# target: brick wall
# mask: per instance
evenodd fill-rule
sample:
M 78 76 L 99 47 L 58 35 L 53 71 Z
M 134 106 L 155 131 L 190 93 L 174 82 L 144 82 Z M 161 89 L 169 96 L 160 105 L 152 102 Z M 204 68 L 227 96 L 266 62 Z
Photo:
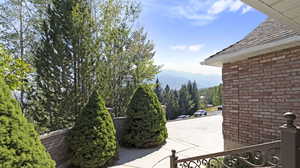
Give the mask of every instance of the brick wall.
M 225 141 L 225 147 L 230 148 L 233 142 L 236 144 L 250 145 L 270 141 L 279 138 L 279 127 L 284 123 L 282 115 L 285 112 L 292 111 L 300 118 L 300 47 L 296 47 L 284 50 L 254 57 L 244 60 L 223 65 L 223 90 L 224 102 L 223 115 L 224 119 L 223 124 L 223 130 Z M 300 123 L 298 119 L 298 126 Z
M 45 134 L 40 137 L 42 142 L 50 154 L 52 158 L 52 159 L 56 161 L 56 167 L 59 168 L 67 168 L 69 164 L 71 158 L 69 152 L 67 144 L 65 140 L 65 138 L 69 130 L 70 129 L 63 129 L 57 131 L 51 132 L 47 134 Z M 114 121 L 115 126 L 118 140 L 119 140 L 123 133 L 124 129 L 125 128 L 127 119 L 124 117 L 120 118 L 115 118 Z

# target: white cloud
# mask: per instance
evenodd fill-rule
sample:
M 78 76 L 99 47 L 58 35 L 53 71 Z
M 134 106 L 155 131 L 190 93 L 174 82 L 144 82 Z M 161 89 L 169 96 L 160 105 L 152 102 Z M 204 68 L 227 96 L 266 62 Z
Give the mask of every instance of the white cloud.
M 181 51 L 186 50 L 187 46 L 183 45 L 176 45 L 169 47 L 173 50 L 177 51 Z
M 237 11 L 243 7 L 243 6 L 247 6 L 243 4 L 240 0 L 236 0 L 235 2 L 231 3 L 230 7 L 229 5 L 229 10 L 233 12 Z M 249 7 L 248 5 L 247 7 Z
M 205 46 L 201 44 L 195 44 L 197 45 L 193 45 L 189 46 L 189 50 L 195 52 L 196 52 L 200 50 Z
M 247 7 L 243 7 L 242 12 L 242 14 L 244 14 L 252 10 L 253 9 L 249 6 L 245 6 Z
M 189 0 L 187 1 L 183 1 L 186 3 L 181 3 L 178 5 L 172 8 L 171 9 L 172 14 L 177 17 L 186 19 L 197 25 L 204 25 L 209 23 L 217 18 L 217 16 L 223 12 L 229 11 L 230 12 L 236 12 L 240 11 L 243 14 L 249 12 L 252 8 L 245 4 L 239 0 Z
M 227 9 L 231 4 L 232 3 L 231 0 L 219 0 L 214 3 L 213 4 L 208 10 L 208 14 L 215 15 L 220 13 Z
M 178 51 L 187 51 L 196 52 L 201 50 L 204 46 L 203 44 L 196 44 L 192 45 L 175 45 L 170 47 L 171 50 Z

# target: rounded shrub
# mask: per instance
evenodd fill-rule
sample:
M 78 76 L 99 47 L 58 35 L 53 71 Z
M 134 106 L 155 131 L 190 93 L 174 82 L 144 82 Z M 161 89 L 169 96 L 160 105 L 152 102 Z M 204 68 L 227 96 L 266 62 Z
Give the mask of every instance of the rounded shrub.
M 55 162 L 51 159 L 50 155 L 46 151 L 39 138 L 39 136 L 35 130 L 33 125 L 26 120 L 22 113 L 19 105 L 17 101 L 11 96 L 11 92 L 8 87 L 2 79 L 0 79 L 0 167 L 3 168 L 55 168 Z
M 168 135 L 166 125 L 166 116 L 160 103 L 156 95 L 152 89 L 148 85 L 143 85 L 138 88 L 135 93 L 129 105 L 127 112 L 128 121 L 128 125 L 126 129 L 122 139 L 122 143 L 127 146 L 135 147 L 140 148 L 146 148 L 158 146 L 164 144 L 166 139 Z
M 83 109 L 81 113 L 77 119 L 74 126 L 71 130 L 67 138 L 72 155 L 72 161 L 71 161 L 73 165 L 82 168 L 99 168 L 106 167 L 109 162 L 113 159 L 117 152 L 116 133 L 111 115 L 106 108 L 103 100 L 99 97 L 97 93 L 94 93 L 90 98 L 89 102 Z

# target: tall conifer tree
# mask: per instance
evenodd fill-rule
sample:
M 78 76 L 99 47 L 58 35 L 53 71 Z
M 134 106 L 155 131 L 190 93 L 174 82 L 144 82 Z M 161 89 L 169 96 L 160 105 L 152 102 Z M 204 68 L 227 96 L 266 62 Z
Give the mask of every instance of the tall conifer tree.
M 96 83 L 95 76 L 98 70 L 97 61 L 98 46 L 95 39 L 95 26 L 87 0 L 53 0 L 47 11 L 47 18 L 42 27 L 41 41 L 35 55 L 34 64 L 37 70 L 36 77 L 37 84 L 36 88 L 40 90 L 38 96 L 40 104 L 47 113 L 48 117 L 48 121 L 46 126 L 53 130 L 70 126 L 81 109 L 87 103 L 88 98 L 95 89 Z
M 160 102 L 161 103 L 163 103 L 163 89 L 161 88 L 161 84 L 158 78 L 156 80 L 155 87 L 154 91 Z

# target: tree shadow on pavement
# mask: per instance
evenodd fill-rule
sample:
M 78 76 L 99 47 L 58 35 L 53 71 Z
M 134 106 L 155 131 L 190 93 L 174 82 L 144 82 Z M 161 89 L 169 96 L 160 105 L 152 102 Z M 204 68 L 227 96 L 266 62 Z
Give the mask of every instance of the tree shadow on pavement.
M 143 149 L 129 148 L 121 147 L 119 150 L 119 157 L 117 161 L 116 161 L 114 165 L 116 166 L 125 164 L 131 161 L 133 161 L 137 159 L 141 158 L 159 150 L 162 147 L 160 146 L 161 147 L 149 148 Z

